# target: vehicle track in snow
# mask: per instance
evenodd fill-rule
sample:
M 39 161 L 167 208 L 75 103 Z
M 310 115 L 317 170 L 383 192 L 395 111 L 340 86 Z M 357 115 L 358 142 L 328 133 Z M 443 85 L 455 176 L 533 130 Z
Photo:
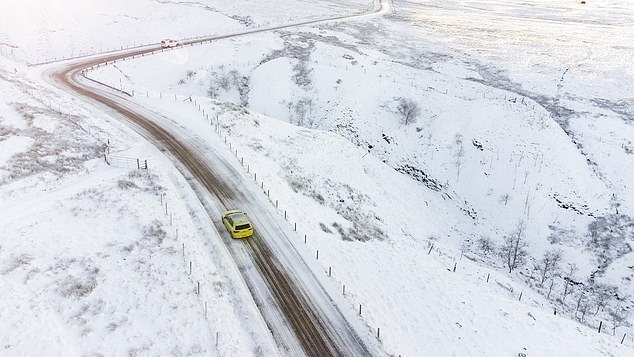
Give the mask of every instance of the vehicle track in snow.
M 301 280 L 316 279 L 306 265 L 303 277 L 285 267 L 275 253 L 280 252 L 271 248 L 262 235 L 272 232 L 257 232 L 254 236 L 244 241 L 244 249 L 248 252 L 254 266 L 267 286 L 270 296 L 263 296 L 253 278 L 248 275 L 248 269 L 240 269 L 247 285 L 278 345 L 284 346 L 283 333 L 278 331 L 278 320 L 270 318 L 271 314 L 264 311 L 267 299 L 271 297 L 302 347 L 304 353 L 309 356 L 366 356 L 384 353 L 369 345 L 351 325 L 324 289 L 311 289 L 304 287 Z M 209 159 L 200 156 L 195 147 L 173 134 L 169 128 L 162 127 L 125 99 L 105 93 L 84 80 L 82 71 L 90 67 L 122 59 L 159 52 L 160 48 L 154 46 L 76 60 L 71 63 L 56 67 L 46 72 L 54 84 L 63 89 L 68 90 L 106 106 L 119 114 L 119 118 L 160 149 L 169 153 L 178 166 L 185 170 L 223 207 L 228 209 L 235 208 L 236 201 L 248 206 L 250 200 L 232 179 L 224 176 L 209 164 Z M 182 46 L 192 45 L 235 37 L 333 21 L 360 18 L 389 11 L 386 0 L 380 0 L 379 8 L 367 14 L 345 16 L 301 22 L 226 35 L 212 36 L 183 41 Z M 327 311 L 322 311 L 317 301 L 326 301 L 332 305 Z M 235 248 L 229 247 L 236 261 L 238 253 Z M 276 219 L 274 213 L 258 219 Z M 295 353 L 291 348 L 286 353 Z

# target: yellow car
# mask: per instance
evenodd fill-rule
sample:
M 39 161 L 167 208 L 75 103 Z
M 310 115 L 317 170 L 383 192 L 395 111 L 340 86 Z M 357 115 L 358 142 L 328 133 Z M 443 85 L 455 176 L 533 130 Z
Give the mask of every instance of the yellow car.
M 245 213 L 239 210 L 233 210 L 222 213 L 222 219 L 223 223 L 228 230 L 231 234 L 232 238 L 246 238 L 253 235 L 254 230 L 252 226 Z

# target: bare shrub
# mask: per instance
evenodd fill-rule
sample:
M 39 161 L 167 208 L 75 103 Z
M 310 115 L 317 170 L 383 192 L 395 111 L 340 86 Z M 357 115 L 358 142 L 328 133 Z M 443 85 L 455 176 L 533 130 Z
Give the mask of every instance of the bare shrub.
M 144 227 L 143 234 L 144 238 L 149 239 L 155 239 L 158 245 L 161 245 L 167 236 L 166 232 L 163 228 L 161 222 L 155 219 L 149 226 Z
M 627 309 L 622 307 L 620 302 L 616 307 L 610 310 L 609 314 L 611 318 L 612 322 L 612 329 L 613 335 L 616 335 L 616 328 L 623 326 L 629 326 L 628 318 L 630 313 Z
M 59 292 L 65 297 L 73 297 L 80 298 L 85 296 L 91 293 L 95 289 L 97 285 L 97 281 L 94 275 L 89 275 L 81 278 L 73 276 L 68 276 L 63 280 L 59 283 L 60 287 Z
M 484 255 L 488 255 L 494 252 L 495 252 L 496 246 L 495 248 L 495 244 L 490 237 L 482 237 L 478 239 L 477 243 L 480 250 Z
M 555 274 L 559 269 L 559 264 L 562 258 L 562 252 L 559 250 L 550 250 L 546 251 L 542 259 L 539 267 L 540 275 L 540 286 L 544 286 L 543 285 L 546 279 L 550 276 Z
M 567 271 L 565 277 L 564 275 L 564 280 L 565 282 L 563 295 L 562 299 L 562 303 L 564 302 L 568 294 L 572 293 L 574 286 L 579 284 L 576 280 L 575 282 L 577 271 L 578 273 L 578 267 L 575 263 L 571 264 L 569 262 Z
M 618 296 L 618 288 L 615 286 L 603 283 L 594 283 L 592 286 L 592 290 L 591 292 L 597 308 L 594 314 L 598 314 L 600 310 L 603 310 L 614 298 Z
M 4 140 L 4 138 L 15 134 L 19 131 L 16 128 L 7 126 L 0 126 L 0 141 Z
M 120 179 L 118 182 L 118 187 L 123 190 L 138 188 L 138 186 L 133 182 L 129 180 L 125 179 Z
M 212 99 L 215 99 L 217 96 L 218 90 L 215 85 L 214 82 L 214 80 L 211 80 L 207 89 L 207 96 Z
M 398 103 L 397 108 L 397 112 L 400 118 L 402 124 L 409 125 L 416 122 L 418 118 L 421 113 L 421 110 L 418 104 L 411 99 L 407 98 L 401 98 Z
M 296 124 L 299 126 L 311 126 L 314 120 L 310 119 L 314 105 L 312 99 L 308 97 L 304 97 L 299 99 L 295 105 L 295 114 Z M 309 121 L 310 122 L 306 123 L 307 116 Z
M 30 263 L 34 258 L 31 256 L 26 254 L 22 254 L 12 259 L 10 263 L 5 266 L 2 270 L 2 274 L 5 275 L 24 265 L 26 265 Z
M 321 230 L 326 233 L 330 233 L 331 234 L 332 232 L 324 223 L 320 222 L 319 225 Z
M 226 91 L 230 89 L 231 87 L 230 79 L 225 75 L 222 75 L 217 79 L 218 87 Z
M 248 107 L 249 102 L 250 82 L 250 78 L 247 76 L 242 76 L 237 83 L 237 86 L 240 98 L 240 104 L 245 107 Z
M 528 244 L 525 240 L 525 224 L 523 220 L 520 220 L 517 225 L 516 229 L 510 234 L 504 237 L 504 244 L 499 248 L 499 253 L 504 260 L 506 265 L 509 269 L 509 274 L 517 267 L 523 264 L 527 256 L 526 247 L 527 249 Z

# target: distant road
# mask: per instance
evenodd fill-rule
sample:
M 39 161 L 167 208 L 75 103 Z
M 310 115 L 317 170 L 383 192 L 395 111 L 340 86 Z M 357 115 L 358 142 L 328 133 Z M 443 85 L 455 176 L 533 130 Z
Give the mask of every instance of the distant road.
M 124 122 L 170 156 L 178 169 L 195 180 L 192 186 L 202 203 L 211 198 L 227 209 L 240 208 L 256 214 L 251 214 L 256 230 L 256 236 L 242 241 L 234 241 L 222 236 L 278 346 L 280 354 L 294 356 L 304 354 L 308 356 L 366 356 L 385 355 L 377 342 L 346 306 L 342 312 L 289 241 L 296 238 L 286 222 L 280 220 L 274 209 L 252 190 L 244 189 L 254 183 L 245 179 L 232 163 L 217 151 L 202 147 L 203 143 L 175 128 L 159 125 L 154 114 L 128 98 L 114 94 L 85 79 L 81 73 L 87 68 L 117 60 L 160 52 L 161 48 L 157 45 L 79 59 L 63 63 L 46 72 L 46 79 L 63 90 L 71 92 L 113 110 L 119 114 L 114 117 Z M 378 8 L 368 13 L 302 22 L 246 31 L 234 34 L 213 36 L 181 41 L 182 46 L 197 45 L 218 40 L 295 27 L 341 20 L 349 20 L 372 16 L 389 11 L 388 0 L 380 0 Z M 209 217 L 220 231 L 224 230 L 218 217 Z

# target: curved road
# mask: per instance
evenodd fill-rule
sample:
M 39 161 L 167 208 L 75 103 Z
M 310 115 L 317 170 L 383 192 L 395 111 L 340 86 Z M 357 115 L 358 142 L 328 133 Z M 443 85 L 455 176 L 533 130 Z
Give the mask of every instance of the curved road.
M 317 279 L 290 242 L 294 234 L 285 222 L 281 222 L 274 209 L 257 194 L 257 190 L 248 190 L 243 187 L 243 182 L 248 180 L 235 164 L 227 162 L 226 156 L 198 141 L 192 142 L 191 138 L 172 127 L 160 126 L 155 118 L 161 114 L 152 113 L 130 100 L 111 93 L 86 80 L 81 74 L 84 69 L 116 60 L 154 53 L 162 49 L 154 46 L 78 60 L 52 69 L 45 73 L 45 77 L 59 88 L 72 92 L 115 111 L 117 119 L 123 121 L 171 157 L 178 169 L 187 177 L 203 204 L 209 206 L 207 200 L 212 199 L 224 210 L 242 206 L 258 213 L 252 216 L 257 231 L 256 235 L 237 244 L 225 236 L 223 238 L 282 354 L 289 355 L 303 354 L 310 356 L 361 356 L 384 355 L 376 341 L 359 321 L 349 312 L 342 312 L 325 289 L 317 283 Z M 231 35 L 213 36 L 183 41 L 181 45 L 191 45 L 245 35 L 331 21 L 355 19 L 389 11 L 386 0 L 380 0 L 379 9 L 367 14 L 336 17 L 248 31 Z M 225 231 L 219 218 L 209 216 L 219 231 Z M 262 280 L 267 289 L 262 289 Z M 255 267 L 257 274 L 251 273 Z

